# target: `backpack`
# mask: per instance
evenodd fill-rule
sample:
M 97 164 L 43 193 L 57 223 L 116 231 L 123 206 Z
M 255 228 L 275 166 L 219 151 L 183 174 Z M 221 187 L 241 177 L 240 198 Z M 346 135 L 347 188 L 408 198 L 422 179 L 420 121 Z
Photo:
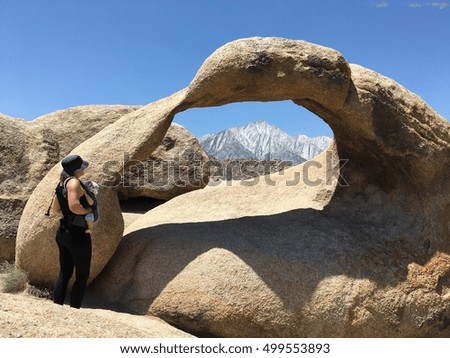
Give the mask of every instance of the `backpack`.
M 49 217 L 51 208 L 55 195 L 57 196 L 61 209 L 63 213 L 63 220 L 70 226 L 76 226 L 87 229 L 87 224 L 84 215 L 75 214 L 70 210 L 68 206 L 67 191 L 66 186 L 69 180 L 76 177 L 71 176 L 64 180 L 63 184 L 58 183 L 54 191 L 53 197 L 49 207 L 45 215 Z M 80 204 L 85 208 L 92 207 L 93 212 L 94 216 L 94 221 L 97 221 L 99 217 L 98 210 L 98 203 L 96 198 L 94 194 L 88 190 L 82 182 L 78 179 L 80 183 L 86 194 L 90 196 L 94 202 L 92 206 L 89 205 L 84 197 L 80 198 Z

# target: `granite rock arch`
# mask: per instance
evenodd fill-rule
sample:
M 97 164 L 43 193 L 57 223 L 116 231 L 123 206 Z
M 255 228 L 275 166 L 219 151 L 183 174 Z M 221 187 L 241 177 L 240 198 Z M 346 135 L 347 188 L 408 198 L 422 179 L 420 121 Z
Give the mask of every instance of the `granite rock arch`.
M 354 279 L 365 277 L 366 295 L 356 296 L 340 316 L 315 307 L 314 316 L 328 325 L 331 331 L 319 322 L 309 322 L 312 335 L 379 336 L 386 334 L 395 336 L 448 334 L 450 265 L 448 253 L 450 243 L 448 239 L 449 199 L 444 193 L 449 192 L 450 140 L 450 125 L 421 99 L 390 79 L 357 65 L 350 65 L 340 53 L 334 50 L 305 42 L 276 38 L 249 38 L 232 42 L 218 49 L 205 61 L 188 87 L 168 97 L 128 114 L 73 150 L 93 162 L 90 176 L 106 187 L 100 203 L 109 209 L 105 214 L 104 230 L 110 220 L 119 223 L 106 234 L 99 231 L 93 237 L 99 258 L 93 266 L 93 278 L 113 259 L 94 286 L 94 293 L 109 296 L 107 289 L 119 291 L 131 283 L 121 275 L 120 263 L 129 260 L 128 253 L 136 246 L 147 252 L 152 241 L 142 239 L 151 229 L 144 219 L 127 232 L 118 249 L 122 234 L 116 201 L 114 178 L 104 172 L 101 164 L 108 160 L 117 160 L 119 169 L 127 164 L 119 161 L 124 150 L 128 151 L 136 161 L 149 155 L 161 141 L 176 113 L 194 107 L 216 106 L 239 101 L 265 101 L 290 99 L 321 117 L 334 130 L 335 142 L 329 147 L 336 157 L 350 159 L 340 173 L 349 183 L 348 187 L 337 186 L 335 191 L 324 200 L 326 219 L 341 220 L 341 230 L 361 231 L 360 240 L 355 235 L 348 239 L 368 255 L 372 249 L 381 250 L 378 258 L 387 259 L 399 272 L 384 272 L 390 265 L 379 267 L 368 259 L 368 267 L 353 273 Z M 143 299 L 134 309 L 142 313 L 148 311 L 188 330 L 226 336 L 308 335 L 302 321 L 308 301 L 323 281 L 314 281 L 309 298 L 292 305 L 287 298 L 283 302 L 283 317 L 290 316 L 270 327 L 254 323 L 255 318 L 243 312 L 237 327 L 250 327 L 239 333 L 223 326 L 227 317 L 211 318 L 215 311 L 210 307 L 180 307 L 169 297 L 178 290 L 167 281 L 156 295 Z M 56 223 L 43 218 L 37 213 L 44 212 L 40 198 L 49 196 L 60 168 L 54 167 L 38 186 L 26 206 L 19 228 L 16 256 L 18 265 L 32 273 L 32 281 L 51 284 L 56 276 L 55 269 L 38 257 L 48 256 Z M 388 305 L 369 308 L 376 297 L 394 300 L 388 320 L 377 325 L 376 318 Z M 118 303 L 123 304 L 138 299 L 143 282 L 137 277 L 133 277 L 135 291 L 117 297 Z M 134 261 L 134 272 L 145 269 L 146 259 Z M 431 300 L 423 306 L 415 294 L 420 291 Z M 377 287 L 385 288 L 393 284 L 398 295 L 388 291 L 377 291 Z M 344 263 L 340 262 L 340 269 L 332 272 L 337 276 L 351 273 L 341 267 Z M 421 315 L 413 312 L 413 305 L 428 312 Z M 301 221 L 303 211 L 289 213 L 290 220 L 298 214 Z M 176 198 L 183 202 L 184 197 L 200 195 L 195 192 Z M 363 319 L 365 325 L 351 324 Z M 185 273 L 184 266 L 176 275 Z M 389 255 L 380 254 L 388 249 Z

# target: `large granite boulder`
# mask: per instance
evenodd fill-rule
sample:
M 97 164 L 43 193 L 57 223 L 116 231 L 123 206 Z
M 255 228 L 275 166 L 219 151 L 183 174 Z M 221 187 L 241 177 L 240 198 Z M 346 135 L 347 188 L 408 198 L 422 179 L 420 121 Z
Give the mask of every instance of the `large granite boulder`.
M 37 185 L 53 166 L 57 163 L 76 146 L 125 114 L 139 108 L 134 106 L 106 106 L 96 105 L 70 108 L 45 115 L 30 121 L 0 115 L 0 162 L 2 169 L 0 176 L 0 260 L 14 261 L 15 252 L 15 243 L 19 221 L 26 202 Z
M 29 142 L 34 140 L 31 132 L 29 131 L 25 121 L 9 117 L 4 115 L 0 115 L 0 165 L 1 169 L 0 174 L 0 260 L 9 260 L 14 257 L 16 231 L 19 221 L 21 213 L 31 191 L 28 184 L 29 178 L 28 174 L 30 165 L 29 159 L 26 154 Z
M 290 169 L 276 177 L 214 186 L 180 196 L 150 211 L 128 227 L 112 259 L 90 288 L 91 293 L 133 312 L 153 314 L 189 332 L 228 337 L 298 336 L 375 337 L 450 337 L 450 242 L 449 237 L 450 203 L 450 125 L 421 99 L 390 79 L 357 65 L 349 65 L 339 52 L 309 43 L 275 38 L 250 38 L 229 43 L 212 54 L 202 66 L 188 88 L 141 111 L 142 116 L 153 114 L 155 120 L 149 121 L 147 138 L 132 129 L 133 137 L 153 144 L 161 139 L 174 114 L 187 108 L 212 106 L 241 101 L 293 100 L 321 117 L 333 129 L 335 140 L 326 152 L 315 160 Z M 108 130 L 98 133 L 123 142 L 123 138 Z M 143 121 L 133 116 L 133 123 L 142 125 Z
M 200 146 L 198 141 L 190 132 L 180 125 L 172 123 L 161 143 L 149 157 L 144 160 L 140 161 L 135 160 L 122 174 L 122 180 L 118 188 L 119 197 L 124 200 L 129 198 L 144 197 L 162 200 L 169 200 L 184 193 L 205 187 L 209 180 L 209 171 L 207 165 L 209 158 L 205 152 Z
M 88 174 L 83 178 L 97 181 L 101 186 L 98 200 L 101 211 L 101 216 L 92 234 L 93 240 L 93 254 L 91 270 L 91 280 L 100 272 L 113 253 L 122 236 L 123 228 L 123 223 L 117 190 L 120 185 L 122 173 L 137 160 L 145 160 L 160 144 L 171 124 L 172 105 L 179 98 L 183 96 L 183 92 L 166 99 L 130 112 L 76 147 L 72 153 L 77 153 L 90 162 Z M 58 218 L 45 216 L 49 202 L 43 198 L 51 199 L 55 186 L 59 179 L 61 167 L 58 162 L 37 185 L 24 208 L 19 224 L 17 235 L 15 257 L 16 264 L 28 273 L 30 281 L 37 285 L 52 286 L 56 278 L 58 270 L 57 248 L 54 238 L 59 223 Z
M 111 105 L 92 105 L 69 108 L 44 115 L 32 121 L 26 121 L 5 116 L 0 117 L 0 145 L 3 149 L 0 153 L 0 161 L 2 168 L 0 175 L 0 260 L 14 261 L 15 245 L 18 225 L 24 206 L 36 186 L 49 171 L 56 164 L 74 148 L 123 116 L 138 109 L 138 106 Z M 119 194 L 125 199 L 131 197 L 142 196 L 167 200 L 179 194 L 203 187 L 208 183 L 207 172 L 202 172 L 201 178 L 191 178 L 190 185 L 185 185 L 181 182 L 176 182 L 173 178 L 182 178 L 195 169 L 194 165 L 200 166 L 206 161 L 207 157 L 192 134 L 179 125 L 173 124 L 160 145 L 151 156 L 144 161 L 148 169 L 158 164 L 157 168 L 170 168 L 165 172 L 155 169 L 148 178 L 151 182 L 142 183 L 130 169 L 131 181 L 128 174 L 118 185 Z M 183 154 L 190 151 L 195 152 L 197 156 L 197 162 L 182 160 Z M 179 167 L 186 169 L 177 177 L 172 174 Z M 125 152 L 122 160 L 126 160 Z M 52 198 L 48 198 L 47 206 Z M 200 173 L 197 167 L 196 173 Z
M 58 143 L 59 153 L 60 160 L 65 156 L 73 149 L 83 142 L 90 138 L 98 132 L 123 116 L 140 108 L 140 106 L 118 105 L 84 105 L 56 111 L 39 117 L 30 122 L 30 126 L 41 128 L 52 132 L 52 137 L 54 141 Z M 52 163 L 51 168 L 56 163 Z

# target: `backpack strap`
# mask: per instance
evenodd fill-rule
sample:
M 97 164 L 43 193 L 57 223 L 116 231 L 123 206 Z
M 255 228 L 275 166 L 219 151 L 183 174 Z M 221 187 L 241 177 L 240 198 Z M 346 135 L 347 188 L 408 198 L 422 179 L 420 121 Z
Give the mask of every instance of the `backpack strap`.
M 66 187 L 69 180 L 75 178 L 74 176 L 69 176 L 71 177 L 66 178 L 63 183 L 64 196 L 67 196 L 67 191 Z
M 68 183 L 70 179 L 77 179 L 79 181 L 80 185 L 85 192 L 87 193 L 88 191 L 84 183 L 79 179 L 74 176 L 69 176 L 71 177 L 66 178 L 63 183 L 63 188 L 66 192 L 67 194 L 67 188 L 66 190 L 67 183 Z
M 60 184 L 59 182 L 55 188 L 50 204 L 46 213 L 45 214 L 46 216 L 50 216 L 50 211 L 56 194 L 59 186 Z
M 50 213 L 53 202 L 58 189 L 60 185 L 59 181 L 56 187 L 55 187 L 51 201 L 47 211 L 45 214 L 45 216 L 50 216 Z M 66 178 L 64 182 L 63 183 L 63 187 L 65 191 L 68 180 L 76 177 L 72 176 L 67 178 Z

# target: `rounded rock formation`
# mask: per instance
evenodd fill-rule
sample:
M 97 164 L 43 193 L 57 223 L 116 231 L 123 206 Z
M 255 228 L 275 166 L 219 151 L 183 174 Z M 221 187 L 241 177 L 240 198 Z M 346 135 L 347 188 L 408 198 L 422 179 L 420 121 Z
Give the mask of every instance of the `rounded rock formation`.
M 206 164 L 209 160 L 208 156 L 200 146 L 197 139 L 187 130 L 180 125 L 172 123 L 161 143 L 149 157 L 142 161 L 135 161 L 124 172 L 122 176 L 122 180 L 118 188 L 118 194 L 121 199 L 126 199 L 138 197 L 146 197 L 161 200 L 169 200 L 184 193 L 205 187 L 209 180 L 209 175 Z
M 336 139 L 327 152 L 315 160 L 290 169 L 278 178 L 261 177 L 257 183 L 253 181 L 212 187 L 180 196 L 146 214 L 128 228 L 113 258 L 91 288 L 92 293 L 134 312 L 154 314 L 189 332 L 226 337 L 285 337 L 289 336 L 332 337 L 450 337 L 450 243 L 449 239 L 450 199 L 444 194 L 450 191 L 450 125 L 418 97 L 390 79 L 356 65 L 349 65 L 337 51 L 304 42 L 273 38 L 251 38 L 232 42 L 219 49 L 206 60 L 187 89 L 176 95 L 182 96 L 166 117 L 169 122 L 175 112 L 189 108 L 212 106 L 241 101 L 291 100 L 320 116 L 333 130 Z
M 93 254 L 90 281 L 98 274 L 109 260 L 122 236 L 123 228 L 123 221 L 117 191 L 121 178 L 121 174 L 130 163 L 124 161 L 124 153 L 130 155 L 131 160 L 145 160 L 157 148 L 171 124 L 171 120 L 167 120 L 167 111 L 159 114 L 164 120 L 154 114 L 166 104 L 169 108 L 176 96 L 130 112 L 76 147 L 72 152 L 80 155 L 91 163 L 85 179 L 97 181 L 102 187 L 100 191 L 98 200 L 101 211 L 101 217 L 92 234 L 93 240 Z M 27 272 L 32 284 L 52 287 L 58 272 L 57 248 L 54 239 L 58 224 L 58 219 L 44 216 L 59 178 L 61 167 L 59 161 L 48 173 L 36 187 L 25 206 L 20 220 L 17 234 L 15 256 L 16 264 Z M 123 134 L 128 132 L 134 133 L 133 137 Z M 149 127 L 149 131 L 141 131 L 144 127 Z M 148 109 L 156 106 L 156 110 Z
M 18 225 L 24 206 L 36 186 L 49 171 L 56 164 L 74 148 L 123 116 L 139 108 L 138 106 L 111 105 L 92 105 L 68 108 L 44 115 L 30 122 L 1 115 L 0 145 L 5 149 L 0 152 L 0 160 L 2 167 L 0 178 L 0 260 L 14 261 L 15 245 Z M 148 168 L 154 167 L 154 162 L 173 163 L 177 156 L 181 158 L 181 153 L 191 149 L 196 153 L 201 164 L 208 159 L 192 134 L 179 125 L 173 124 L 162 143 L 145 162 Z M 141 196 L 167 200 L 182 193 L 204 187 L 208 181 L 207 173 L 202 173 L 201 178 L 190 182 L 191 186 L 174 183 L 174 175 L 168 176 L 165 185 L 150 185 L 146 183 L 135 185 L 137 178 L 132 178 L 134 184 L 122 185 L 118 188 L 121 198 Z M 193 162 L 181 161 L 170 169 L 182 167 L 193 171 Z M 157 183 L 162 182 L 164 173 L 155 172 L 151 177 Z M 183 173 L 177 177 L 183 180 Z
M 40 117 L 32 121 L 27 121 L 1 115 L 0 122 L 0 145 L 3 149 L 0 153 L 0 161 L 2 165 L 2 171 L 0 175 L 0 260 L 14 261 L 15 245 L 18 225 L 24 207 L 31 194 L 37 185 L 53 166 L 57 163 L 76 146 L 125 114 L 136 109 L 138 107 L 126 106 L 97 106 L 80 106 L 54 112 Z

